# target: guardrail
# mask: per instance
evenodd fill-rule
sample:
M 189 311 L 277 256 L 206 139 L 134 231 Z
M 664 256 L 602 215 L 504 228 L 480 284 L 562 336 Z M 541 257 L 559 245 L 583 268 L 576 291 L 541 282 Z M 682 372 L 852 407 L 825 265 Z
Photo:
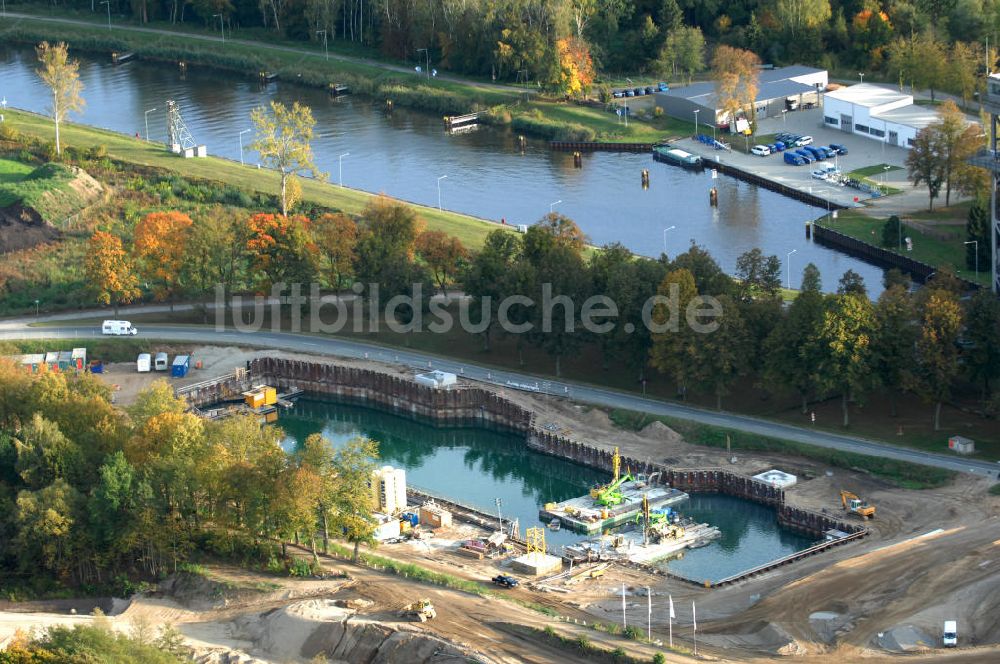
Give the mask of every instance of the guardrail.
M 236 380 L 237 374 L 233 372 L 211 379 L 206 380 L 176 388 L 174 393 L 178 396 L 232 380 Z
M 766 572 L 809 556 L 814 555 L 832 547 L 865 537 L 868 533 L 867 528 L 844 537 L 819 543 L 808 548 L 758 566 L 712 583 L 711 587 L 718 587 L 734 583 L 752 576 Z

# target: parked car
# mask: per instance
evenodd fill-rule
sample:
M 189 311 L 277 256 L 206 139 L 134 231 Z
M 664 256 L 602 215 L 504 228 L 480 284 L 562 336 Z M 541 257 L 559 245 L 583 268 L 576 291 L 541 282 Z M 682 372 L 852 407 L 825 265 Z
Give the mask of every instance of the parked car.
M 807 145 L 801 148 L 806 151 L 814 157 L 817 161 L 822 160 L 826 158 L 826 153 L 821 149 L 815 146 Z
M 804 149 L 800 148 L 793 153 L 797 155 L 803 159 L 808 165 L 816 161 L 815 157 L 810 153 Z
M 834 151 L 839 155 L 848 155 L 848 149 L 844 146 L 840 144 L 829 144 L 829 148 Z
M 665 92 L 669 90 L 669 85 L 665 82 L 659 82 L 658 85 L 658 90 L 661 92 Z
M 806 163 L 802 158 L 794 152 L 784 152 L 784 162 L 791 165 L 800 166 Z
M 635 96 L 643 96 L 645 93 L 645 89 L 642 87 L 635 87 L 634 90 Z
M 826 180 L 829 172 L 825 169 L 816 169 L 811 172 L 811 176 L 816 179 L 822 180 Z
M 634 97 L 635 95 L 634 91 L 630 89 L 628 89 L 624 91 L 624 95 L 627 97 Z
M 751 153 L 758 156 L 767 156 L 770 154 L 770 150 L 768 146 L 762 145 L 756 145 L 751 148 Z
M 514 577 L 507 575 L 498 575 L 492 578 L 492 582 L 496 585 L 509 588 L 514 588 L 519 585 L 519 581 Z
M 645 89 L 645 94 L 649 95 L 653 94 L 656 90 L 655 88 L 651 86 L 647 86 Z
M 786 145 L 783 141 L 779 140 L 777 140 L 774 144 L 777 150 L 777 151 L 782 152 L 786 149 Z
M 612 94 L 614 98 L 621 98 L 624 96 L 624 92 L 620 90 L 614 90 Z
M 813 137 L 806 135 L 807 136 L 802 136 L 798 138 L 797 143 L 798 146 L 805 146 L 811 144 L 813 141 Z

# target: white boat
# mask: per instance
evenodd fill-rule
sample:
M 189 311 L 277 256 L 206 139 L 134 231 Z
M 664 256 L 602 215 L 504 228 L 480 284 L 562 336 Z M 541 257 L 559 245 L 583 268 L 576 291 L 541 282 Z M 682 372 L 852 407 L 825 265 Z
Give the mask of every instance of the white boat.
M 561 528 L 561 522 L 558 518 L 554 518 L 548 523 L 548 528 L 554 531 L 559 531 Z

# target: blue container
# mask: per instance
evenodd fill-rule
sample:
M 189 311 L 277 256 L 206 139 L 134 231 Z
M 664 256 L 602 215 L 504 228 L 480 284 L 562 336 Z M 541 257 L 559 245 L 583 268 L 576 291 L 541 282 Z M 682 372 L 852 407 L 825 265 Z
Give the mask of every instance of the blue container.
M 184 378 L 188 374 L 190 367 L 190 356 L 186 355 L 179 355 L 175 357 L 171 367 L 171 373 L 172 377 Z
M 417 526 L 419 523 L 419 517 L 417 513 L 407 512 L 401 513 L 401 519 L 404 521 L 409 522 L 411 526 Z
M 96 374 L 103 374 L 103 363 L 99 361 L 94 361 L 90 366 L 90 372 Z

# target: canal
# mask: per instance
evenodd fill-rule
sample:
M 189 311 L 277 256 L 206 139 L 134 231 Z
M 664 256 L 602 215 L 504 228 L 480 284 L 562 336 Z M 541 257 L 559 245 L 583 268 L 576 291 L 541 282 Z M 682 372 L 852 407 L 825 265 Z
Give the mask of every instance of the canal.
M 341 165 L 344 185 L 427 205 L 437 206 L 439 176 L 442 207 L 494 220 L 531 224 L 553 209 L 575 220 L 596 245 L 619 241 L 638 254 L 655 256 L 665 249 L 670 257 L 686 250 L 692 241 L 706 247 L 727 273 L 734 273 L 737 255 L 755 247 L 781 258 L 782 270 L 787 269 L 790 251 L 792 286 L 798 286 L 803 266 L 812 261 L 822 270 L 824 289 L 832 291 L 847 268 L 862 274 L 873 297 L 882 290 L 880 269 L 805 239 L 804 224 L 825 211 L 732 178 L 711 179 L 710 172 L 696 173 L 653 161 L 649 154 L 585 153 L 582 168 L 574 168 L 571 153 L 551 152 L 544 141 L 528 140 L 522 154 L 510 129 L 485 127 L 467 133 L 448 135 L 438 115 L 398 109 L 387 115 L 372 99 L 349 97 L 332 99 L 322 90 L 281 82 L 261 87 L 256 80 L 193 67 L 184 75 L 173 65 L 131 61 L 116 67 L 109 58 L 77 53 L 87 108 L 70 119 L 128 134 L 146 134 L 144 118 L 148 117 L 150 140 L 166 140 L 165 101 L 178 101 L 186 124 L 199 144 L 206 144 L 210 154 L 240 159 L 240 131 L 250 127 L 250 109 L 272 100 L 310 105 L 318 124 L 313 147 L 319 166 L 337 183 Z M 0 92 L 12 107 L 45 113 L 50 97 L 37 75 L 33 48 L 21 45 L 1 45 L 0 50 Z M 719 189 L 719 208 L 708 206 L 708 191 L 713 185 Z M 650 169 L 651 187 L 641 189 L 641 170 Z M 244 152 L 248 164 L 256 163 L 255 155 Z
M 608 481 L 608 476 L 591 468 L 528 450 L 521 435 L 477 426 L 445 427 L 363 406 L 310 398 L 300 399 L 294 408 L 281 414 L 280 425 L 287 435 L 284 444 L 289 451 L 313 433 L 322 433 L 336 447 L 360 435 L 379 441 L 381 462 L 406 469 L 407 483 L 431 493 L 495 514 L 497 497 L 501 499 L 504 519 L 518 518 L 522 532 L 528 527 L 543 525 L 538 519 L 539 507 L 550 501 L 559 501 L 585 494 L 591 486 Z M 698 581 L 720 579 L 810 546 L 812 541 L 778 526 L 774 509 L 723 495 L 697 495 L 677 507 L 684 514 L 720 527 L 723 536 L 706 547 L 686 552 L 682 559 L 662 563 L 668 570 Z M 581 536 L 564 529 L 554 532 L 546 529 L 546 543 L 555 549 L 578 540 Z

